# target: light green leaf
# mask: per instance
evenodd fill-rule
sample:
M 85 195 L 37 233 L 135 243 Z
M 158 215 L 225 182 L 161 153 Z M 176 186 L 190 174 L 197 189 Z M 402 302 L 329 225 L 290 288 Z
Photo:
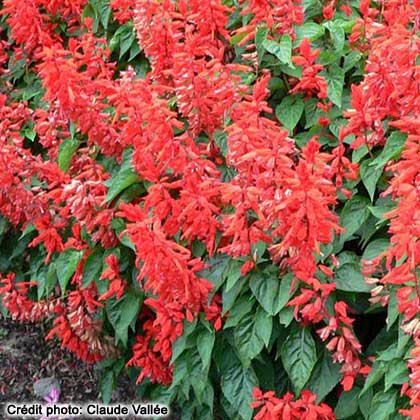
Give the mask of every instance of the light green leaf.
M 277 57 L 280 62 L 293 68 L 295 68 L 291 60 L 292 46 L 291 39 L 289 35 L 284 35 L 281 39 L 280 43 L 272 40 L 266 39 L 263 40 L 262 45 L 265 50 Z
M 314 41 L 322 37 L 325 32 L 325 28 L 322 26 L 313 22 L 307 22 L 302 25 L 296 26 L 295 29 L 296 38 L 293 44 L 295 48 L 299 45 L 304 38 L 308 38 L 310 41 Z
M 323 25 L 329 30 L 334 46 L 334 48 L 337 53 L 341 53 L 343 50 L 345 39 L 345 34 L 343 29 L 337 22 L 333 21 L 328 21 Z
M 391 415 L 395 413 L 395 408 L 397 397 L 397 391 L 380 392 L 375 395 L 372 400 L 368 420 L 389 420 Z
M 113 200 L 118 194 L 131 185 L 139 181 L 139 177 L 134 171 L 132 167 L 132 152 L 130 149 L 126 149 L 123 154 L 122 163 L 117 174 L 105 182 L 105 184 L 109 189 L 106 198 L 104 202 L 107 203 Z
M 69 168 L 72 158 L 74 154 L 80 146 L 80 141 L 76 139 L 72 138 L 67 139 L 63 140 L 59 147 L 58 156 L 57 161 L 58 159 L 58 165 L 63 172 L 67 172 Z
M 344 83 L 344 72 L 342 68 L 335 64 L 333 64 L 330 68 L 328 73 L 322 73 L 324 76 L 328 84 L 328 98 L 340 109 L 342 105 L 342 99 Z

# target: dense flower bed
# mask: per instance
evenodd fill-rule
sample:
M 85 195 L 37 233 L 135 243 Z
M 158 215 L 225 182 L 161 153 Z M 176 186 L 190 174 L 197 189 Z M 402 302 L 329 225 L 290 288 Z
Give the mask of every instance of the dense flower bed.
M 58 338 L 64 347 L 85 361 L 99 363 L 105 371 L 99 387 L 103 399 L 109 402 L 117 375 L 126 367 L 137 384 L 138 396 L 180 407 L 183 418 L 270 419 L 420 419 L 420 294 L 418 274 L 420 259 L 420 0 L 73 0 L 3 0 L 0 13 L 0 278 L 1 310 L 19 321 L 48 321 L 52 324 L 47 339 Z

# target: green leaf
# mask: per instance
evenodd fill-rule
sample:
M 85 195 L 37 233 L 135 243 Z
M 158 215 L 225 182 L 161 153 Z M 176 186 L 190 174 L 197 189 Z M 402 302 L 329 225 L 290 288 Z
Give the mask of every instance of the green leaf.
M 281 39 L 280 43 L 268 39 L 264 39 L 262 43 L 263 48 L 271 54 L 273 54 L 281 63 L 289 66 L 295 68 L 291 60 L 292 50 L 292 46 L 291 39 L 289 35 L 283 35 Z
M 292 55 L 292 41 L 290 35 L 286 34 L 281 37 L 280 43 L 281 55 L 280 61 L 284 64 L 288 65 L 293 68 L 295 66 L 294 65 L 291 59 Z
M 369 211 L 371 212 L 374 217 L 380 220 L 380 222 L 378 223 L 388 220 L 385 216 L 385 214 L 389 212 L 394 208 L 395 208 L 395 202 L 390 202 L 392 203 L 387 204 L 371 206 L 368 206 Z
M 101 23 L 104 29 L 107 30 L 109 21 L 111 14 L 110 1 L 108 0 L 100 0 L 97 8 L 100 17 Z
M 390 291 L 390 296 L 389 301 L 387 307 L 387 316 L 386 320 L 387 330 L 389 330 L 398 318 L 399 313 L 398 308 L 398 301 L 397 297 L 396 290 L 393 286 Z
M 377 169 L 381 168 L 382 169 L 389 161 L 394 160 L 399 157 L 401 153 L 404 148 L 405 142 L 408 134 L 396 131 L 391 134 L 387 140 L 383 149 L 379 155 L 371 162 L 371 166 Z
M 350 238 L 354 233 L 358 231 L 360 227 L 364 224 L 369 216 L 369 211 L 367 207 L 370 203 L 370 201 L 367 197 L 361 196 L 356 195 L 346 202 L 341 212 L 340 219 L 340 225 L 345 228 L 345 232 L 341 234 L 340 240 L 344 242 Z
M 342 105 L 342 99 L 344 83 L 344 76 L 345 74 L 342 68 L 335 64 L 333 64 L 330 68 L 328 73 L 321 73 L 325 78 L 328 84 L 328 97 L 334 105 L 335 104 L 340 109 Z
M 104 203 L 107 203 L 113 200 L 118 194 L 131 185 L 139 181 L 139 177 L 134 171 L 132 167 L 132 152 L 130 149 L 126 149 L 123 154 L 121 166 L 117 174 L 105 182 L 105 184 L 109 189 Z
M 100 247 L 96 247 L 86 260 L 83 269 L 83 277 L 82 288 L 86 288 L 91 282 L 99 278 L 101 274 L 103 266 L 103 251 Z
M 227 292 L 233 288 L 236 284 L 238 281 L 242 281 L 244 280 L 241 274 L 241 270 L 243 263 L 243 262 L 236 260 L 229 260 L 229 264 L 227 268 L 226 279 L 226 285 L 224 290 Z
M 388 248 L 389 248 L 390 244 L 389 240 L 386 238 L 379 238 L 370 242 L 366 247 L 363 253 L 362 260 L 372 260 L 383 252 Z
M 372 166 L 372 159 L 367 159 L 362 162 L 360 166 L 360 177 L 368 192 L 371 200 L 373 202 L 377 183 L 383 172 L 383 167 Z
M 355 415 L 358 409 L 358 399 L 361 388 L 356 386 L 354 386 L 350 391 L 342 393 L 334 410 L 335 415 L 338 420 L 347 418 L 351 416 Z
M 286 276 L 282 279 L 279 279 L 277 273 L 272 273 L 265 271 L 261 272 L 255 272 L 250 277 L 250 287 L 253 294 L 265 311 L 272 315 L 276 315 L 286 304 L 290 298 L 290 287 L 292 280 L 292 276 Z
M 301 42 L 304 38 L 308 38 L 310 41 L 314 41 L 322 37 L 325 32 L 325 28 L 322 26 L 313 22 L 307 22 L 302 25 L 296 26 L 295 29 L 296 38 L 293 44 L 294 48 L 295 47 L 299 46 Z
M 258 29 L 255 37 L 255 41 L 258 57 L 258 63 L 260 67 L 264 54 L 265 48 L 263 44 L 266 39 L 266 37 L 268 30 L 267 28 L 263 26 Z
M 378 382 L 381 380 L 384 375 L 386 371 L 386 363 L 385 363 L 381 361 L 375 361 L 369 374 L 366 380 L 363 388 L 360 394 L 360 396 L 361 396 Z
M 333 21 L 329 21 L 324 24 L 330 32 L 331 38 L 333 42 L 336 52 L 341 53 L 343 50 L 345 39 L 345 34 L 343 29 L 337 22 Z
M 364 418 L 368 419 L 370 409 L 372 401 L 373 396 L 373 392 L 372 388 L 370 388 L 362 395 L 361 393 L 359 396 L 359 408 L 362 413 Z
M 289 131 L 291 134 L 298 123 L 303 113 L 304 109 L 304 102 L 301 96 L 297 95 L 287 95 L 276 108 L 275 112 L 278 119 Z
M 273 321 L 272 316 L 267 313 L 263 308 L 259 307 L 257 311 L 255 323 L 256 334 L 261 338 L 267 348 L 269 346 L 273 325 Z
M 380 392 L 375 395 L 372 400 L 368 420 L 386 420 L 390 419 L 390 416 L 395 413 L 395 408 L 397 397 L 397 390 L 394 391 Z
M 319 403 L 326 397 L 342 378 L 342 374 L 340 372 L 341 367 L 339 363 L 334 363 L 330 354 L 326 351 L 325 351 L 322 358 L 317 362 L 315 368 L 314 368 L 309 381 L 305 387 L 311 390 L 317 397 L 317 403 Z
M 129 51 L 132 45 L 136 38 L 136 35 L 134 29 L 131 25 L 126 25 L 126 28 L 120 37 L 120 50 L 119 59 L 121 59 L 124 54 L 128 51 Z
M 251 312 L 254 305 L 254 302 L 250 300 L 248 296 L 241 296 L 236 302 L 229 312 L 229 316 L 224 324 L 223 328 L 226 329 L 238 325 L 241 319 L 247 314 Z
M 409 381 L 409 373 L 408 369 L 407 364 L 404 360 L 400 359 L 395 359 L 390 363 L 389 363 L 387 372 L 385 374 L 385 386 L 384 391 L 388 391 L 393 385 L 401 385 Z
M 352 51 L 344 58 L 343 70 L 346 72 L 352 69 L 360 60 L 362 56 L 361 52 L 359 51 Z
M 300 393 L 309 379 L 312 371 L 316 363 L 317 359 L 315 342 L 313 339 L 309 329 L 305 327 L 297 327 L 288 337 L 281 348 L 281 359 L 296 392 L 296 393 Z
M 249 366 L 250 362 L 260 353 L 264 346 L 264 340 L 261 338 L 257 329 L 256 315 L 254 311 L 251 311 L 244 315 L 234 330 L 234 337 L 235 345 L 241 358 L 241 360 L 245 366 Z M 259 309 L 264 312 L 260 307 Z
M 210 364 L 212 351 L 214 346 L 215 339 L 215 335 L 214 331 L 210 331 L 205 329 L 198 335 L 197 340 L 197 345 L 199 354 L 203 365 L 204 371 Z
M 141 298 L 128 293 L 119 299 L 111 298 L 106 301 L 106 312 L 109 320 L 115 331 L 116 337 L 118 339 L 122 342 L 125 347 L 127 347 L 128 329 L 133 320 L 137 317 L 141 306 Z
M 74 154 L 80 146 L 80 141 L 76 139 L 72 138 L 67 139 L 63 140 L 59 147 L 58 156 L 57 161 L 58 159 L 58 165 L 63 172 L 67 172 L 69 168 L 72 158 Z
M 346 263 L 338 268 L 335 274 L 334 279 L 336 283 L 336 288 L 339 290 L 354 292 L 363 292 L 368 293 L 373 288 L 366 283 L 362 274 L 360 264 L 356 263 Z
M 113 391 L 115 387 L 115 377 L 114 373 L 112 369 L 107 369 L 103 374 L 100 379 L 99 388 L 102 400 L 104 404 L 109 404 L 111 400 Z
M 56 266 L 56 271 L 59 283 L 63 294 L 65 293 L 68 282 L 75 272 L 78 265 L 84 253 L 73 248 L 70 248 L 63 251 L 58 257 L 55 262 Z
M 221 387 L 223 395 L 240 416 L 245 420 L 251 420 L 253 414 L 253 410 L 250 406 L 252 399 L 253 388 L 258 386 L 258 381 L 254 371 L 251 367 L 245 368 L 234 354 L 233 350 L 228 347 L 224 351 L 224 356 L 222 360 L 221 375 Z

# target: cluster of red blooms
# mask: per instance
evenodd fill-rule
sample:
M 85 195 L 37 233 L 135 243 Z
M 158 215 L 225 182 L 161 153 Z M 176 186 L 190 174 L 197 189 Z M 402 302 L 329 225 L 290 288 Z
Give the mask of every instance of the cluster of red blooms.
M 14 52 L 32 61 L 45 89 L 44 100 L 50 107 L 33 111 L 25 104 L 8 103 L 5 96 L 1 96 L 0 143 L 0 212 L 23 230 L 32 221 L 37 233 L 30 246 L 43 245 L 47 251 L 46 264 L 55 255 L 71 248 L 84 253 L 69 284 L 74 290 L 54 307 L 55 325 L 48 337 L 57 335 L 65 346 L 85 360 L 96 361 L 114 351 L 107 337 L 102 337 L 100 321 L 94 317 L 103 300 L 124 295 L 125 285 L 117 259 L 112 253 L 107 259 L 102 277 L 110 280 L 110 290 L 100 297 L 94 283 L 82 289 L 82 273 L 90 248 L 82 232 L 89 234 L 92 242 L 112 250 L 118 240 L 109 224 L 115 216 L 124 218 L 128 223 L 122 235 L 128 235 L 135 248 L 139 282 L 149 297 L 144 301 L 142 332 L 137 338 L 129 364 L 142 368 L 139 381 L 146 377 L 158 382 L 170 383 L 172 344 L 182 333 L 184 320 L 191 321 L 202 311 L 218 330 L 221 326 L 219 296 L 209 300 L 212 284 L 198 274 L 204 267 L 203 261 L 192 256 L 190 246 L 194 240 L 202 240 L 210 256 L 215 253 L 217 233 L 221 235 L 218 250 L 234 257 L 247 256 L 251 259 L 243 268 L 243 274 L 253 268 L 252 247 L 260 240 L 267 243 L 273 260 L 284 270 L 290 267 L 301 292 L 290 304 L 296 308 L 296 317 L 308 323 L 329 322 L 319 333 L 338 362 L 343 362 L 343 386 L 349 390 L 361 367 L 358 357 L 360 346 L 351 330 L 352 321 L 343 302 L 336 303 L 333 314 L 325 310 L 326 298 L 334 289 L 331 269 L 316 262 L 315 254 L 320 254 L 320 245 L 331 242 L 334 231 L 339 233 L 338 219 L 332 210 L 343 178 L 355 179 L 355 168 L 344 155 L 342 143 L 330 153 L 323 153 L 315 136 L 300 152 L 284 128 L 263 114 L 273 113 L 267 103 L 269 75 L 264 73 L 251 89 L 242 84 L 241 73 L 252 71 L 246 66 L 228 62 L 227 47 L 232 35 L 241 35 L 243 45 L 254 38 L 258 22 L 264 21 L 271 33 L 293 34 L 292 25 L 303 23 L 303 8 L 298 0 L 249 1 L 241 13 L 253 15 L 247 27 L 233 32 L 226 29 L 231 9 L 218 0 L 156 0 L 110 1 L 117 18 L 122 23 L 132 18 L 140 46 L 150 61 L 151 70 L 145 79 L 138 79 L 131 67 L 117 76 L 105 40 L 93 36 L 91 19 L 84 19 L 81 37 L 71 37 L 66 44 L 59 37 L 50 15 L 57 14 L 72 28 L 77 24 L 84 2 L 25 0 L 15 1 L 5 0 L 3 11 L 17 47 Z M 94 158 L 97 150 L 120 163 L 127 148 L 132 149 L 133 166 L 139 177 L 150 185 L 142 198 L 115 208 L 108 199 L 104 181 L 110 176 Z M 312 51 L 308 40 L 303 40 L 293 61 L 303 68 L 302 78 L 295 81 L 292 91 L 319 98 L 321 109 L 328 110 L 326 80 L 318 74 L 324 68 L 316 62 L 319 50 Z M 271 394 L 261 399 L 280 408 L 273 412 L 291 413 L 289 418 L 303 418 L 310 409 L 321 419 L 333 418 L 328 407 L 316 405 L 313 394 L 305 393 L 294 403 L 288 394 L 277 401 Z M 12 314 L 27 320 L 34 309 L 26 296 L 26 285 L 14 286 L 8 281 L 0 291 Z M 87 147 L 77 149 L 65 173 L 55 163 L 61 143 L 70 136 L 74 127 L 77 137 L 87 138 Z M 48 150 L 49 160 L 44 161 L 22 147 L 21 128 L 32 117 L 40 143 Z M 217 165 L 222 159 L 214 139 L 215 131 L 226 130 L 229 151 L 225 161 L 237 171 L 232 179 L 224 182 Z M 380 116 L 373 115 L 360 122 L 360 134 L 373 129 L 379 132 Z M 354 116 L 347 129 L 354 132 L 358 123 Z M 42 186 L 29 184 L 31 177 L 36 177 Z M 389 101 L 399 102 L 400 97 L 385 95 Z M 196 141 L 197 136 L 206 134 L 208 141 Z M 179 232 L 183 246 L 174 239 Z M 176 99 L 177 111 L 171 106 Z M 24 303 L 19 308 L 16 299 Z
M 270 391 L 263 393 L 259 388 L 254 388 L 253 395 L 254 402 L 250 404 L 254 408 L 258 408 L 259 412 L 254 417 L 255 420 L 335 420 L 335 416 L 331 408 L 324 403 L 320 404 L 316 404 L 316 395 L 312 394 L 309 390 L 302 391 L 300 398 L 295 400 L 292 394 L 288 392 L 281 398 L 276 397 L 274 391 Z
M 28 321 L 33 322 L 48 318 L 52 314 L 54 313 L 56 306 L 54 301 L 42 301 L 36 302 L 28 298 L 27 295 L 30 287 L 37 284 L 34 282 L 15 282 L 15 274 L 9 274 L 0 280 L 1 284 L 0 291 L 0 295 L 2 295 L 2 303 L 12 316 L 13 319 L 21 321 Z
M 420 51 L 420 40 L 418 33 L 420 22 L 418 12 L 420 5 L 418 1 L 410 2 L 394 0 L 383 2 L 381 11 L 369 7 L 369 1 L 361 1 L 362 17 L 353 28 L 352 41 L 358 48 L 369 52 L 366 68 L 366 76 L 361 84 L 352 88 L 352 109 L 346 114 L 350 122 L 340 135 L 354 134 L 357 138 L 352 144 L 353 149 L 365 145 L 369 148 L 386 143 L 386 125 L 400 130 L 408 135 L 401 157 L 398 162 L 389 164 L 387 168 L 392 174 L 388 188 L 383 195 L 390 195 L 397 204 L 396 208 L 385 215 L 390 221 L 390 247 L 373 260 L 365 262 L 369 282 L 376 285 L 372 292 L 372 301 L 386 305 L 389 300 L 388 284 L 397 286 L 398 311 L 403 315 L 404 322 L 403 331 L 414 336 L 416 345 L 412 353 L 412 359 L 407 363 L 411 371 L 410 383 L 403 387 L 403 391 L 410 397 L 412 408 L 403 412 L 414 419 L 418 419 L 420 412 L 420 367 L 418 359 L 420 330 L 419 305 L 420 300 L 418 270 L 420 259 L 419 237 L 420 231 L 420 198 L 419 194 L 420 178 L 420 133 L 419 114 L 420 96 L 418 88 L 420 77 L 417 61 Z M 381 22 L 376 18 L 379 12 L 382 17 Z

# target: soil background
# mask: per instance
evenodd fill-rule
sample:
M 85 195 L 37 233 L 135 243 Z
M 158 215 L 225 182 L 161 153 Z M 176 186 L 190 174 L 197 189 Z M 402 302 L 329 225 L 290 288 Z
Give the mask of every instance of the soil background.
M 61 390 L 59 403 L 84 403 L 92 401 L 100 402 L 98 395 L 98 387 L 100 372 L 93 367 L 80 361 L 67 351 L 61 349 L 57 340 L 44 341 L 48 331 L 43 325 L 15 322 L 10 319 L 6 319 L 0 315 L 0 419 L 4 419 L 3 409 L 6 402 L 44 402 L 34 394 L 33 385 L 39 379 L 49 377 L 56 377 L 61 382 Z M 120 375 L 117 385 L 112 398 L 113 402 L 129 403 L 135 401 L 135 390 L 128 377 Z

